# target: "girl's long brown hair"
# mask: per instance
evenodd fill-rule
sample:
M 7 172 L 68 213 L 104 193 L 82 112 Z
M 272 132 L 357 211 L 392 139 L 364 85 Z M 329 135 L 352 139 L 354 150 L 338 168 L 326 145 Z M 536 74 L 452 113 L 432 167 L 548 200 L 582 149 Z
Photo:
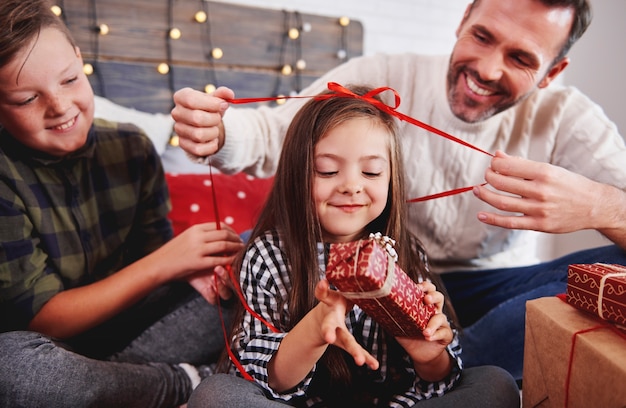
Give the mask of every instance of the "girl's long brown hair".
M 313 201 L 314 151 L 317 142 L 332 129 L 348 120 L 366 118 L 388 130 L 388 144 L 391 172 L 389 191 L 386 207 L 379 217 L 366 226 L 363 237 L 372 232 L 380 232 L 396 240 L 400 266 L 413 280 L 438 278 L 429 274 L 425 252 L 420 242 L 406 227 L 407 212 L 403 163 L 396 131 L 397 127 L 394 118 L 363 99 L 347 97 L 333 97 L 325 99 L 311 99 L 297 113 L 287 131 L 271 192 L 250 237 L 249 246 L 256 238 L 264 235 L 266 231 L 274 230 L 279 232 L 288 267 L 292 288 L 287 299 L 276 299 L 276 307 L 280 312 L 287 301 L 289 318 L 282 316 L 280 330 L 290 331 L 318 302 L 314 295 L 315 287 L 322 277 L 318 262 L 317 243 L 322 241 L 322 232 Z M 350 382 L 350 372 L 341 350 L 331 345 L 320 362 L 329 373 L 329 384 L 339 389 Z M 243 316 L 242 309 L 234 319 L 233 334 L 239 333 Z M 363 95 L 372 89 L 364 86 L 347 86 L 356 95 Z M 241 257 L 237 266 L 241 269 Z

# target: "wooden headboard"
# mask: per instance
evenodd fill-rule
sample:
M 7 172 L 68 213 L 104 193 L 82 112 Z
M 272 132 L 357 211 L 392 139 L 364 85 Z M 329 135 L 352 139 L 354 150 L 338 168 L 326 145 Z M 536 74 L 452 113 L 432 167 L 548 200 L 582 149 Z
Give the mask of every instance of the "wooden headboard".
M 323 16 L 284 10 L 252 7 L 219 2 L 195 0 L 55 0 L 56 4 L 62 9 L 62 16 L 80 47 L 85 62 L 93 65 L 94 71 L 89 77 L 95 93 L 124 106 L 155 113 L 168 113 L 172 106 L 172 92 L 183 87 L 202 89 L 208 84 L 231 87 L 239 97 L 258 97 L 286 95 L 299 90 L 333 67 L 363 52 L 363 26 L 357 21 L 350 20 L 348 25 L 338 16 Z M 170 70 L 163 74 L 158 72 L 157 67 L 164 62 Z M 198 22 L 195 18 L 197 12 L 206 16 L 206 21 Z M 212 55 L 217 47 L 224 55 L 218 59 Z M 281 72 L 284 64 L 293 68 L 290 74 Z M 178 30 L 181 38 L 175 39 L 169 33 Z M 290 32 L 298 34 L 296 39 L 289 36 Z

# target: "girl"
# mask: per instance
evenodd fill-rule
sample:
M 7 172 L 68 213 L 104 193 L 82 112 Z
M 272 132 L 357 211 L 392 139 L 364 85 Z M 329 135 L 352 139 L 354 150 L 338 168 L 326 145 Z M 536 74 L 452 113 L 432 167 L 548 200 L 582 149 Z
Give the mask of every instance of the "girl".
M 299 406 L 411 406 L 421 400 L 438 397 L 428 401 L 434 406 L 519 406 L 519 394 L 515 383 L 508 373 L 496 367 L 477 368 L 461 375 L 460 345 L 443 310 L 444 297 L 430 280 L 424 251 L 417 239 L 409 233 L 403 222 L 406 212 L 402 160 L 398 145 L 394 118 L 361 97 L 328 97 L 328 93 L 303 105 L 288 129 L 272 191 L 251 237 L 241 265 L 239 281 L 248 305 L 280 331 L 274 334 L 266 323 L 242 311 L 236 325 L 233 346 L 243 367 L 255 382 L 248 382 L 236 376 L 218 375 L 208 378 L 194 392 L 189 402 L 189 408 L 212 406 L 281 406 L 285 404 Z M 372 232 L 379 232 L 396 239 L 399 264 L 410 277 L 420 284 L 426 295 L 425 300 L 438 308 L 421 337 L 395 338 L 389 335 L 372 319 L 330 287 L 324 278 L 329 244 L 366 238 Z M 370 88 L 352 87 L 354 94 L 372 96 Z M 458 390 L 448 394 L 456 385 Z

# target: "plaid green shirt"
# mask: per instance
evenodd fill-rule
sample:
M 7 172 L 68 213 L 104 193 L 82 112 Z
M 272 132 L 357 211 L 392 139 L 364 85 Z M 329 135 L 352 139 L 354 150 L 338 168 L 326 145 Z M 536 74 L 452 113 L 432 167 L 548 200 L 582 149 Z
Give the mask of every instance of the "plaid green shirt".
M 90 130 L 86 144 L 81 149 L 62 159 L 49 156 L 21 145 L 3 129 L 0 135 L 0 332 L 25 329 L 33 317 L 49 299 L 64 290 L 89 284 L 113 273 L 156 249 L 172 237 L 171 225 L 167 217 L 170 205 L 168 192 L 161 161 L 150 140 L 136 127 L 96 119 Z

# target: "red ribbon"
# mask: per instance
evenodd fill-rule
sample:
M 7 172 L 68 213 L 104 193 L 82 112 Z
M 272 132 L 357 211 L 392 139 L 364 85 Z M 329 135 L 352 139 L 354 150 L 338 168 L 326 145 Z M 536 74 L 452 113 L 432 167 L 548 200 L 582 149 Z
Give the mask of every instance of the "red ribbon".
M 249 306 L 244 297 L 231 265 L 224 265 L 224 268 L 228 271 L 231 282 L 233 286 L 233 290 L 237 295 L 244 308 L 254 317 L 266 325 L 274 333 L 280 332 L 277 328 L 257 313 Z M 225 326 L 222 311 L 219 293 L 217 295 L 217 304 L 227 353 L 231 361 L 246 380 L 250 381 L 254 381 L 253 377 L 248 374 L 230 347 L 230 340 L 228 337 L 228 332 Z M 221 230 L 221 223 L 217 203 L 216 189 L 214 182 L 212 169 L 209 157 L 209 176 L 212 188 L 211 190 L 213 203 L 216 226 L 217 230 Z M 214 272 L 214 280 L 217 291 L 218 277 Z
M 467 147 L 493 157 L 492 154 L 434 127 L 397 111 L 400 104 L 401 98 L 397 91 L 389 87 L 382 87 L 374 89 L 363 95 L 356 94 L 336 82 L 328 82 L 328 88 L 331 92 L 327 94 L 312 96 L 289 96 L 254 98 L 224 99 L 230 104 L 243 104 L 301 98 L 313 98 L 317 100 L 323 100 L 336 97 L 353 98 L 366 101 L 383 111 L 401 120 L 417 126 Z M 240 288 L 230 265 L 226 265 L 231 280 L 234 287 L 233 289 L 248 312 L 257 319 L 264 323 L 272 332 L 280 332 L 274 326 L 254 311 L 247 303 Z M 232 362 L 247 380 L 254 381 L 252 377 L 246 372 L 229 346 L 230 341 L 227 337 L 227 332 L 222 319 L 222 327 L 228 354 Z M 433 199 L 458 194 L 471 190 L 474 186 L 470 186 L 418 198 L 407 200 L 408 203 L 425 201 Z M 213 181 L 213 175 L 210 166 L 209 175 L 212 186 L 212 194 L 217 230 L 221 229 L 220 217 L 218 211 L 216 191 Z M 375 96 L 390 90 L 394 95 L 394 105 L 390 106 L 378 100 Z M 220 318 L 222 317 L 219 295 L 217 299 Z M 217 287 L 217 275 L 213 276 Z
M 381 87 L 374 89 L 363 95 L 356 94 L 338 83 L 332 82 L 328 82 L 328 89 L 332 92 L 327 94 L 312 96 L 304 96 L 300 95 L 256 98 L 224 99 L 228 102 L 234 104 L 242 104 L 273 101 L 288 99 L 312 98 L 318 100 L 323 100 L 336 97 L 352 98 L 364 100 L 381 110 L 401 120 L 422 128 L 452 141 L 492 157 L 495 156 L 490 153 L 441 130 L 395 110 L 399 107 L 401 100 L 400 96 L 395 89 L 388 87 Z M 407 200 L 408 203 L 420 202 L 432 199 L 459 194 L 473 189 L 474 185 L 418 198 Z M 391 91 L 394 95 L 394 105 L 390 106 L 376 99 L 375 96 L 387 91 Z

